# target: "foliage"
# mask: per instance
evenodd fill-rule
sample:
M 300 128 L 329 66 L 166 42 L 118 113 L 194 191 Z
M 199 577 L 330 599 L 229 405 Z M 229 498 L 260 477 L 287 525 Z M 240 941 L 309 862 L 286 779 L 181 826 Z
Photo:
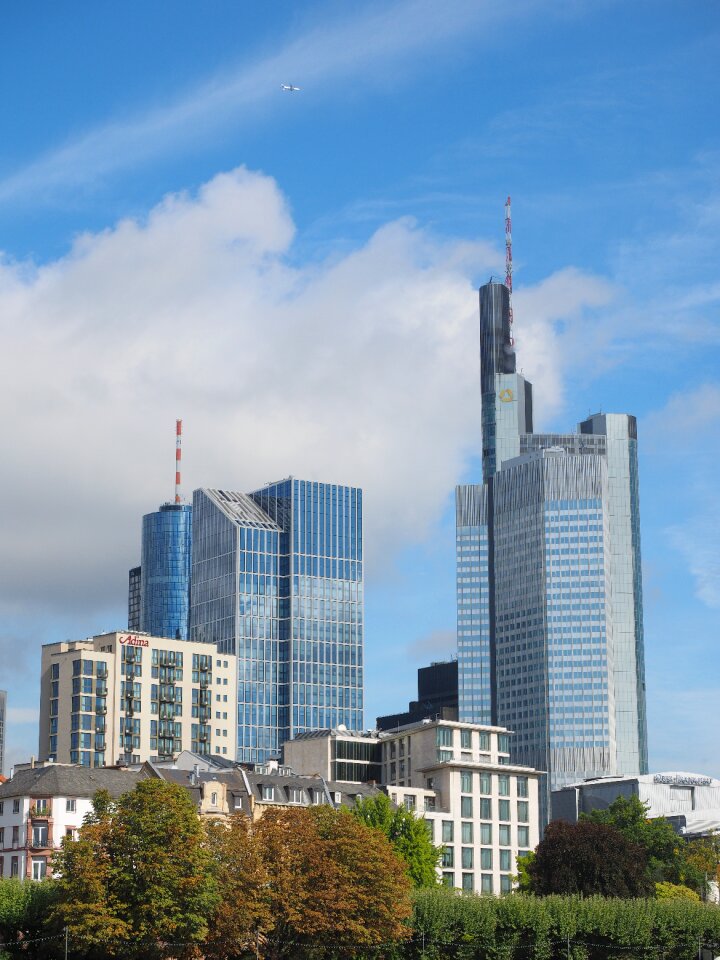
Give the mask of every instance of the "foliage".
M 226 820 L 210 821 L 207 826 L 207 840 L 218 890 L 218 901 L 210 920 L 208 936 L 203 953 L 210 960 L 225 960 L 230 957 L 242 956 L 256 945 L 262 932 L 263 936 L 272 929 L 273 924 L 267 892 L 272 874 L 272 865 L 266 861 L 259 839 L 248 818 L 241 814 L 237 814 Z
M 528 893 L 532 892 L 532 880 L 530 872 L 530 868 L 535 861 L 536 855 L 533 850 L 523 856 L 519 856 L 516 863 L 518 872 L 516 879 L 517 888 L 519 892 Z
M 665 817 L 647 818 L 648 805 L 641 802 L 637 796 L 619 797 L 605 810 L 594 810 L 588 815 L 583 814 L 581 820 L 614 827 L 632 842 L 640 845 L 646 850 L 648 865 L 648 876 L 654 882 L 666 881 L 675 884 L 683 884 L 702 891 L 705 883 L 704 874 L 688 856 L 691 849 L 687 841 L 676 833 L 669 821 Z
M 204 833 L 188 791 L 162 780 L 150 779 L 139 782 L 135 790 L 122 796 L 114 806 L 105 794 L 99 795 L 77 841 L 65 840 L 56 861 L 60 901 L 54 914 L 59 922 L 68 926 L 75 954 L 87 958 L 113 956 L 150 958 L 178 954 L 172 943 L 201 943 L 207 935 L 207 919 L 216 903 L 215 883 Z
M 720 909 L 712 905 L 679 900 L 629 899 L 570 896 L 537 897 L 515 894 L 500 898 L 462 894 L 446 888 L 416 891 L 414 896 L 413 941 L 392 955 L 399 960 L 508 960 L 512 958 L 532 958 L 536 960 L 609 960 L 635 960 L 639 958 L 671 960 L 697 960 L 699 943 L 720 946 Z
M 554 820 L 546 829 L 544 838 L 536 849 L 534 859 L 526 867 L 532 892 L 540 895 L 557 894 L 582 894 L 587 896 L 596 894 L 609 897 L 634 897 L 651 895 L 654 889 L 647 877 L 647 860 L 644 849 L 639 845 L 631 842 L 619 831 L 606 825 L 583 821 L 575 824 Z
M 47 938 L 59 932 L 48 925 L 48 916 L 56 897 L 56 885 L 50 880 L 35 882 L 24 881 L 14 878 L 0 879 L 0 944 L 4 944 L 11 948 L 12 953 L 4 954 L 0 946 L 0 958 L 6 956 L 31 955 L 35 958 L 45 957 L 52 946 Z
M 697 892 L 684 885 L 673 884 L 665 881 L 657 883 L 655 886 L 657 898 L 662 900 L 677 899 L 683 899 L 695 902 L 701 902 L 701 897 Z
M 405 923 L 411 913 L 410 893 L 411 885 L 404 865 L 386 838 L 345 811 L 321 806 L 317 807 L 267 811 L 254 828 L 270 870 L 267 892 L 273 926 L 264 942 L 263 956 L 272 959 L 301 956 L 305 948 L 311 948 L 312 957 L 352 956 L 354 952 L 343 945 L 352 945 L 364 953 L 369 948 L 404 938 L 408 932 Z
M 422 819 L 403 807 L 395 807 L 385 793 L 359 800 L 353 810 L 353 815 L 369 826 L 382 831 L 390 841 L 395 851 L 406 863 L 413 884 L 416 888 L 437 886 L 439 882 L 436 869 L 441 853 L 441 848 L 433 845 L 425 823 Z

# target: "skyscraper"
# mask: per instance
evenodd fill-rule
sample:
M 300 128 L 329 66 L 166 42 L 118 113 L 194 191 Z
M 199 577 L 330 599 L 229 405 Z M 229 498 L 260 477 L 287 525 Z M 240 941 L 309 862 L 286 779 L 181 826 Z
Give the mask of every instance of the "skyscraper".
M 145 515 L 142 522 L 141 565 L 129 570 L 128 593 L 128 629 L 145 632 L 154 636 L 187 640 L 189 635 L 190 582 L 192 529 L 192 507 L 181 502 L 181 456 L 182 420 L 176 420 L 175 489 L 174 502 L 165 503 L 156 511 Z
M 289 478 L 249 494 L 209 489 L 194 492 L 191 594 L 191 638 L 219 644 L 221 649 L 238 656 L 238 760 L 253 762 L 277 755 L 283 742 L 301 731 L 344 725 L 353 730 L 363 727 L 363 613 L 362 492 L 355 488 Z
M 533 434 L 532 385 L 517 373 L 510 321 L 510 292 L 507 285 L 491 281 L 480 289 L 480 320 L 483 484 L 460 485 L 456 490 L 459 699 L 460 720 L 496 723 L 513 730 L 513 760 L 548 771 L 547 791 L 586 777 L 647 772 L 647 760 L 636 419 L 626 414 L 597 414 L 580 423 L 576 434 Z

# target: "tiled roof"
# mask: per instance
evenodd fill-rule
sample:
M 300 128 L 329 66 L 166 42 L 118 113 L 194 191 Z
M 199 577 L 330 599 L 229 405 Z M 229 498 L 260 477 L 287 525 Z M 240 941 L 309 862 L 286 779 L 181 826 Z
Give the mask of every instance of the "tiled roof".
M 139 772 L 113 768 L 89 768 L 77 765 L 53 764 L 17 770 L 11 780 L 0 785 L 0 799 L 21 796 L 44 797 L 62 796 L 81 797 L 91 797 L 99 790 L 107 790 L 114 799 L 135 788 L 137 782 L 145 776 Z

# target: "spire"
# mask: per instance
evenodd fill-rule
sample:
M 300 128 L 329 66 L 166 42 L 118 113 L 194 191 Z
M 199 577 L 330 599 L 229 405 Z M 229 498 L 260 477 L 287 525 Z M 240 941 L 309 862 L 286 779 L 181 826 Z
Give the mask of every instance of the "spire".
M 512 233 L 511 210 L 511 197 L 508 195 L 505 207 L 505 233 L 506 255 L 506 271 L 505 284 L 508 289 L 509 295 L 510 344 L 514 345 L 514 339 L 512 335 L 513 314 L 512 299 Z
M 175 459 L 176 463 L 175 484 L 175 495 L 174 502 L 177 504 L 181 503 L 181 456 L 182 434 L 182 419 L 176 419 L 176 454 Z

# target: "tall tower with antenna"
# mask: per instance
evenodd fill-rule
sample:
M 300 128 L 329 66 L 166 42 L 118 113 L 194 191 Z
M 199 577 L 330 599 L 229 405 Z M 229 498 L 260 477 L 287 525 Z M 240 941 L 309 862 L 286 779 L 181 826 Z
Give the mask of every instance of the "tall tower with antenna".
M 142 524 L 141 566 L 131 569 L 129 576 L 128 629 L 145 632 L 155 636 L 186 640 L 189 636 L 190 583 L 192 531 L 192 506 L 182 502 L 181 484 L 182 420 L 177 418 L 175 428 L 175 475 L 174 500 L 164 503 L 157 511 L 144 515 Z
M 510 344 L 514 345 L 514 340 L 512 336 L 513 312 L 512 301 L 512 275 L 513 271 L 512 250 L 512 230 L 511 207 L 511 197 L 508 196 L 505 206 L 505 219 L 506 271 L 505 284 L 508 290 L 508 313 L 510 328 Z

